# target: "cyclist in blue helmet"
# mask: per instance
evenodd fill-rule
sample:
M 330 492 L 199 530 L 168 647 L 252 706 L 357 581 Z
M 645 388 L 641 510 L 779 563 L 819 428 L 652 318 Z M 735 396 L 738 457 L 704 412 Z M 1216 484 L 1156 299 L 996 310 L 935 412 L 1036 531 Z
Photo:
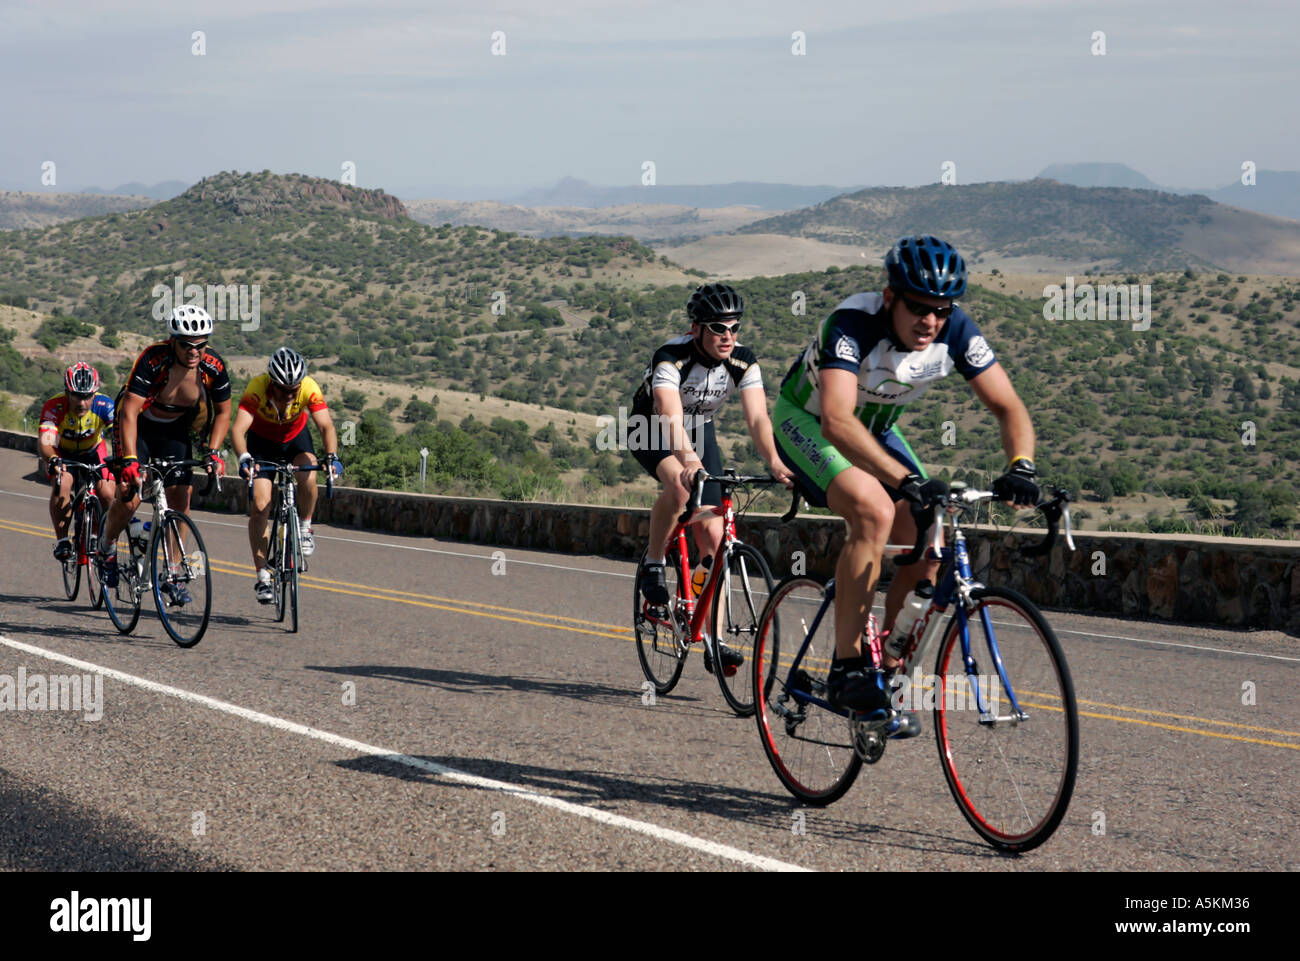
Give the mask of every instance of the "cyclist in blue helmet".
M 928 476 L 895 424 L 904 408 L 940 378 L 958 370 L 998 421 L 1009 468 L 992 486 L 999 497 L 1020 507 L 1036 503 L 1035 434 L 1029 414 L 983 335 L 956 302 L 967 290 L 964 258 L 949 244 L 935 236 L 911 236 L 900 239 L 884 258 L 888 284 L 884 291 L 854 294 L 834 308 L 785 377 L 773 416 L 778 449 L 813 505 L 828 506 L 847 520 L 850 532 L 836 564 L 836 654 L 828 680 L 831 703 L 867 713 L 889 707 L 889 673 L 898 659 L 886 656 L 884 673 L 871 671 L 860 641 L 873 602 L 885 543 L 914 543 L 917 516 L 923 517 L 948 488 L 943 481 Z M 912 588 L 924 577 L 935 579 L 939 563 L 923 559 L 898 570 L 887 594 L 883 627 L 887 634 Z M 921 731 L 916 713 L 906 713 L 898 737 L 914 736 Z

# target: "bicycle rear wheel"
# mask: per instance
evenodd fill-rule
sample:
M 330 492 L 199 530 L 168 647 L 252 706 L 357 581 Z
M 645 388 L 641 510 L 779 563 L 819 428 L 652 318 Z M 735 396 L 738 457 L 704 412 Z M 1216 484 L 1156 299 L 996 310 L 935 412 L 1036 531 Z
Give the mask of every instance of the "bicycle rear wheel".
M 955 615 L 947 627 L 937 657 L 934 715 L 941 764 L 953 797 L 972 828 L 997 849 L 1021 853 L 1042 844 L 1060 824 L 1071 798 L 1078 764 L 1078 717 L 1071 675 L 1056 636 L 1041 614 L 1025 596 L 1004 588 L 982 588 L 971 592 L 975 605 L 968 619 L 970 653 L 975 662 L 977 698 L 963 662 L 960 625 Z M 1017 718 L 1009 695 L 999 675 L 993 651 L 1000 655 L 1005 675 L 1025 717 Z M 977 702 L 981 699 L 994 723 L 981 723 Z
M 103 586 L 100 580 L 98 566 L 96 562 L 99 540 L 104 514 L 103 508 L 98 498 L 92 494 L 87 503 L 87 509 L 83 517 L 81 536 L 78 542 L 78 563 L 84 562 L 87 586 L 92 609 L 99 609 L 103 604 Z
M 747 717 L 754 713 L 754 673 L 749 665 L 753 658 L 761 613 L 774 588 L 774 582 L 768 564 L 761 553 L 749 545 L 735 544 L 728 553 L 726 565 L 715 591 L 713 623 L 718 635 L 717 640 L 745 659 L 745 663 L 728 674 L 715 663 L 715 673 L 725 700 L 740 717 Z
M 68 533 L 72 546 L 71 556 L 61 562 L 62 577 L 66 596 L 69 601 L 75 601 L 79 590 L 81 573 L 79 556 L 82 539 L 82 529 L 84 522 L 80 500 L 73 502 Z
M 151 570 L 155 603 L 165 630 L 180 647 L 187 648 L 196 645 L 204 635 L 210 616 L 211 592 L 210 567 L 206 549 L 196 526 L 187 516 L 178 512 L 169 512 L 160 529 L 156 529 L 151 546 Z
M 826 806 L 849 791 L 863 763 L 854 747 L 853 729 L 848 718 L 797 696 L 801 693 L 827 699 L 826 679 L 835 649 L 834 601 L 826 602 L 826 586 L 813 578 L 798 576 L 786 578 L 776 587 L 762 613 L 752 665 L 753 689 L 758 693 L 756 719 L 764 751 L 780 782 L 797 798 L 809 804 Z M 797 671 L 792 672 L 793 662 L 810 631 L 812 635 Z M 825 604 L 824 611 L 814 630 L 812 625 Z
M 666 695 L 676 686 L 682 673 L 689 648 L 680 641 L 686 630 L 679 622 L 676 611 L 676 601 L 681 595 L 680 575 L 676 549 L 669 551 L 664 571 L 670 600 L 663 610 L 655 611 L 642 595 L 642 571 L 646 558 L 646 551 L 639 560 L 634 581 L 634 625 L 638 656 L 644 673 L 658 695 Z
M 115 627 L 123 634 L 129 634 L 138 623 L 144 588 L 145 569 L 142 560 L 132 554 L 128 531 L 124 525 L 116 540 L 116 553 L 118 573 L 117 585 L 112 588 L 105 587 L 103 593 L 104 605 Z M 106 516 L 101 525 L 99 543 L 104 544 L 104 528 L 107 520 Z

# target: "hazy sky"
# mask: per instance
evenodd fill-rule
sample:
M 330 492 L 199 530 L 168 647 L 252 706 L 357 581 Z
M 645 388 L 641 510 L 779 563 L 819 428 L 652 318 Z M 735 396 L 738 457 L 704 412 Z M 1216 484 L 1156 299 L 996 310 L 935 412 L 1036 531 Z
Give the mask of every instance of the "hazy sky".
M 356 163 L 357 183 L 407 194 L 430 185 L 531 187 L 568 175 L 605 185 L 639 184 L 644 160 L 654 161 L 660 185 L 754 180 L 808 184 L 915 185 L 937 181 L 943 161 L 955 162 L 958 183 L 1026 178 L 1053 162 L 1118 160 L 1172 187 L 1217 187 L 1236 180 L 1245 159 L 1264 169 L 1300 170 L 1300 3 L 1218 1 L 929 0 L 832 2 L 517 0 L 513 2 L 328 2 L 261 0 L 179 3 L 0 0 L 0 187 L 41 191 L 42 162 L 56 162 L 57 190 L 176 179 L 190 181 L 224 169 L 292 171 L 337 178 L 345 161 Z M 493 55 L 493 31 L 504 32 L 505 56 Z M 806 54 L 792 54 L 794 31 L 806 35 Z M 1093 55 L 1095 30 L 1105 32 L 1105 55 Z M 203 31 L 206 52 L 194 56 L 194 31 Z

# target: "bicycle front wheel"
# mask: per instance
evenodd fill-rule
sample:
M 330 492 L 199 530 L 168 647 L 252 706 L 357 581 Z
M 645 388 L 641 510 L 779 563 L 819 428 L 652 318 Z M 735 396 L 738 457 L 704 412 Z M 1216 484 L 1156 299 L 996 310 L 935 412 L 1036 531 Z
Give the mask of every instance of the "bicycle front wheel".
M 298 585 L 299 573 L 302 561 L 299 527 L 296 516 L 292 515 L 286 525 L 287 531 L 284 572 L 284 592 L 287 596 L 286 604 L 290 612 L 290 631 L 296 633 L 299 628 L 299 608 Z
M 271 572 L 274 595 L 274 605 L 276 613 L 276 623 L 284 622 L 286 611 L 285 568 L 285 550 L 286 528 L 277 518 L 272 523 L 268 561 L 268 567 Z
M 792 576 L 777 585 L 762 613 L 752 664 L 752 684 L 757 696 L 756 720 L 764 751 L 779 780 L 796 798 L 813 805 L 828 805 L 846 794 L 860 772 L 862 761 L 854 748 L 852 727 L 848 718 L 807 700 L 807 694 L 826 700 L 826 680 L 835 649 L 834 600 L 826 601 L 826 586 L 810 577 Z M 797 670 L 793 670 L 795 656 L 812 634 Z
M 954 615 L 939 647 L 934 683 L 934 718 L 941 765 L 955 801 L 974 830 L 995 847 L 1010 852 L 1025 852 L 1043 843 L 1058 828 L 1071 799 L 1078 764 L 1078 719 L 1072 680 L 1058 640 L 1040 612 L 1026 597 L 1007 588 L 983 588 L 972 591 L 974 606 L 967 620 L 973 669 L 970 673 L 964 663 L 960 623 Z M 1021 713 L 1012 706 L 1013 693 Z
M 103 604 L 103 586 L 100 580 L 98 566 L 96 562 L 99 540 L 104 514 L 103 508 L 97 496 L 90 496 L 84 516 L 80 538 L 77 544 L 80 564 L 84 561 L 86 572 L 86 582 L 92 609 L 99 609 Z
M 115 627 L 123 634 L 129 634 L 138 622 L 144 590 L 145 570 L 142 558 L 133 554 L 130 544 L 128 529 L 124 526 L 117 538 L 115 546 L 118 572 L 117 585 L 111 588 L 105 586 L 103 593 L 104 605 Z M 104 531 L 106 517 L 101 525 L 99 541 L 102 546 L 105 542 Z
M 744 659 L 744 663 L 728 673 L 715 663 L 715 673 L 725 700 L 738 716 L 747 717 L 755 712 L 754 674 L 750 666 L 755 650 L 760 615 L 774 588 L 774 582 L 767 562 L 759 550 L 744 544 L 734 544 L 728 553 L 725 568 L 715 590 L 713 622 L 718 640 Z
M 201 640 L 208 624 L 211 600 L 210 566 L 205 546 L 196 526 L 187 516 L 178 512 L 169 512 L 160 529 L 156 530 L 151 546 L 151 570 L 155 603 L 164 628 L 175 643 L 184 648 L 193 647 Z
M 66 596 L 69 601 L 74 601 L 79 591 L 81 571 L 80 566 L 80 553 L 83 540 L 84 517 L 79 503 L 75 503 L 71 514 L 68 535 L 73 547 L 70 556 L 61 562 L 62 577 Z
M 677 619 L 676 602 L 681 595 L 676 549 L 668 552 L 665 571 L 669 600 L 664 608 L 656 610 L 642 595 L 642 572 L 646 558 L 645 552 L 639 561 L 634 581 L 634 626 L 638 655 L 644 674 L 658 695 L 666 695 L 676 686 L 682 673 L 689 648 L 683 641 L 686 629 Z

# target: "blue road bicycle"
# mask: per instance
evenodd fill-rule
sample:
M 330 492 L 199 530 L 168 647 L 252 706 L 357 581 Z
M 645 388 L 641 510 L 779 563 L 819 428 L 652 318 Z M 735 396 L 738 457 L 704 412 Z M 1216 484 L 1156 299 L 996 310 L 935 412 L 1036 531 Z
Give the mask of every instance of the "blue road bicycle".
M 917 542 L 898 564 L 912 564 L 927 546 L 942 563 L 932 599 L 904 642 L 901 667 L 892 680 L 892 709 L 869 716 L 831 707 L 825 683 L 835 647 L 834 582 L 801 576 L 788 577 L 778 585 L 762 613 L 752 665 L 757 702 L 756 719 L 764 750 L 778 778 L 797 799 L 816 806 L 829 804 L 846 794 L 864 765 L 879 762 L 904 709 L 932 710 L 940 760 L 950 791 L 971 827 L 995 848 L 1020 853 L 1042 844 L 1060 824 L 1072 795 L 1078 760 L 1078 717 L 1071 676 L 1055 633 L 1033 603 L 1015 590 L 984 586 L 973 579 L 960 517 L 996 495 L 954 484 L 948 497 L 935 508 L 934 522 L 918 532 Z M 1022 551 L 1034 557 L 1048 552 L 1064 516 L 1067 545 L 1073 550 L 1067 490 L 1052 490 L 1053 498 L 1037 506 L 1049 525 L 1044 540 Z M 863 646 L 880 666 L 880 643 L 871 618 Z M 937 643 L 933 675 L 919 673 Z M 945 519 L 951 535 L 941 544 Z

